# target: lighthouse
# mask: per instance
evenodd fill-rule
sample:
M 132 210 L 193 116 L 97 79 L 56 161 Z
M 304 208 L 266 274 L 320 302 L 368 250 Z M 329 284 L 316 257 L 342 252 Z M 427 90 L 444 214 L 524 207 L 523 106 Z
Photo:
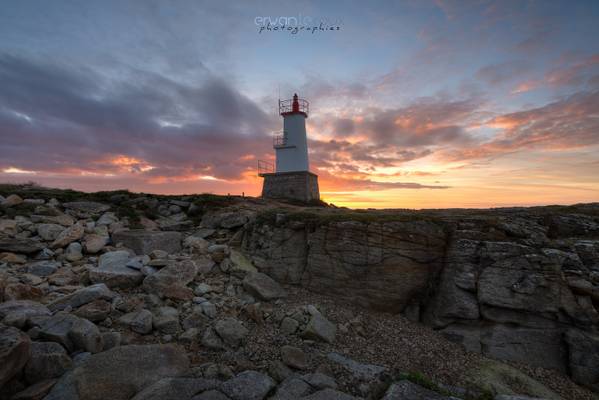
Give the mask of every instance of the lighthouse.
M 283 130 L 273 133 L 273 145 L 276 160 L 274 165 L 264 161 L 259 161 L 259 175 L 264 178 L 262 196 L 266 198 L 287 199 L 309 202 L 319 199 L 318 176 L 310 171 L 306 127 L 305 123 L 309 113 L 309 103 L 295 94 L 290 100 L 279 100 L 279 113 L 283 120 Z

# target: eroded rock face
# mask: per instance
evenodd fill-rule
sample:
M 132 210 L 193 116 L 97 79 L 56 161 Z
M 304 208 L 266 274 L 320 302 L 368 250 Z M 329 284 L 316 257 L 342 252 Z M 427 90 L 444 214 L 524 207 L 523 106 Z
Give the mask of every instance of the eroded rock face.
M 416 218 L 408 221 L 370 223 L 354 221 L 309 223 L 288 220 L 285 214 L 277 215 L 276 221 L 259 219 L 248 227 L 243 243 L 244 249 L 261 272 L 267 274 L 279 282 L 297 284 L 316 292 L 323 292 L 367 307 L 395 312 L 408 308 L 411 317 L 440 330 L 448 338 L 462 344 L 468 349 L 496 359 L 517 361 L 579 374 L 578 381 L 591 386 L 597 383 L 596 377 L 589 375 L 594 358 L 583 361 L 579 357 L 594 339 L 599 331 L 599 218 L 580 214 L 554 215 L 547 209 L 536 215 L 525 209 L 510 209 L 489 213 L 472 211 L 461 215 L 447 211 L 439 211 L 431 218 Z M 584 340 L 575 346 L 572 332 L 580 332 Z M 564 339 L 566 332 L 570 332 L 568 344 Z
M 566 341 L 569 347 L 569 363 L 573 380 L 578 383 L 591 387 L 594 391 L 599 391 L 599 335 L 578 330 L 572 329 L 566 333 Z
M 391 311 L 401 311 L 413 297 L 422 294 L 435 273 L 441 268 L 445 245 L 445 234 L 442 227 L 432 222 L 416 221 L 383 223 L 339 222 L 308 229 L 302 225 L 275 227 L 265 225 L 253 227 L 245 242 L 246 250 L 255 256 L 266 261 L 258 266 L 261 270 L 280 282 L 298 284 L 318 292 L 325 292 L 369 307 Z

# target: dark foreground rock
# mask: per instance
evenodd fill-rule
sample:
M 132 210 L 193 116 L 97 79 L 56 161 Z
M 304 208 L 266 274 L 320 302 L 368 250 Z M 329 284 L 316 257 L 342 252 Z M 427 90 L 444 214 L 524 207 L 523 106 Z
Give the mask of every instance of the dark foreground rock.
M 29 337 L 16 328 L 0 325 L 0 387 L 21 371 L 29 359 L 30 353 L 30 347 L 31 343 Z
M 108 399 L 121 400 L 129 399 L 147 386 L 164 378 L 177 377 L 187 373 L 189 366 L 189 361 L 183 349 L 170 345 L 151 345 L 147 346 L 122 346 L 94 355 L 64 375 L 45 398 L 47 400 L 102 400 Z

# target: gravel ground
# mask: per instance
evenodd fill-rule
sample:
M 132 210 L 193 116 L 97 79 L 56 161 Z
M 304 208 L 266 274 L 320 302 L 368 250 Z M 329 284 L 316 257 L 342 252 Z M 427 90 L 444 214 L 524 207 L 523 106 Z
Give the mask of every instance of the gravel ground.
M 272 315 L 263 325 L 251 321 L 244 312 L 235 307 L 220 309 L 218 319 L 227 316 L 239 317 L 250 330 L 244 345 L 235 351 L 215 351 L 204 348 L 197 342 L 187 346 L 193 366 L 208 363 L 219 363 L 228 365 L 235 372 L 247 369 L 261 369 L 266 371 L 273 362 L 280 360 L 280 348 L 286 344 L 302 348 L 310 359 L 309 371 L 322 371 L 335 377 L 342 391 L 359 394 L 358 388 L 352 386 L 350 377 L 346 371 L 326 358 L 327 353 L 336 352 L 362 363 L 384 366 L 393 374 L 400 372 L 418 372 L 435 382 L 449 386 L 469 387 L 465 375 L 466 371 L 476 368 L 479 362 L 485 360 L 481 355 L 464 351 L 461 346 L 447 340 L 435 331 L 420 324 L 412 322 L 402 316 L 368 310 L 338 301 L 330 297 L 313 293 L 297 287 L 287 286 L 288 297 L 274 302 L 262 304 L 264 311 L 271 311 Z M 346 324 L 351 321 L 346 332 L 338 329 L 334 344 L 329 344 L 304 340 L 296 335 L 284 335 L 279 330 L 276 315 L 280 318 L 286 313 L 310 304 L 315 305 L 329 320 L 338 324 Z M 533 377 L 562 396 L 564 400 L 598 400 L 593 393 L 575 384 L 566 376 L 551 370 L 510 363 L 514 367 Z M 132 335 L 123 329 L 122 333 L 129 336 L 132 343 L 150 343 L 161 341 L 159 336 L 144 336 Z M 520 388 L 519 393 L 528 394 Z M 215 278 L 222 281 L 223 275 Z
M 300 288 L 287 286 L 289 296 L 283 301 L 282 308 L 288 310 L 310 304 L 317 305 L 327 318 L 336 323 L 346 323 L 355 318 L 361 319 L 364 332 L 362 336 L 350 328 L 349 333 L 343 333 L 338 330 L 334 345 L 316 343 L 304 345 L 301 339 L 294 335 L 288 336 L 281 335 L 269 323 L 263 328 L 253 331 L 248 343 L 256 343 L 260 350 L 254 354 L 259 361 L 278 359 L 278 348 L 286 343 L 303 348 L 311 356 L 314 367 L 334 368 L 325 358 L 326 354 L 332 350 L 360 362 L 384 366 L 393 371 L 411 372 L 420 372 L 432 380 L 447 385 L 468 387 L 464 374 L 470 369 L 476 368 L 479 362 L 486 359 L 480 355 L 465 351 L 461 346 L 447 340 L 435 331 L 420 324 L 412 322 L 402 316 L 372 311 L 341 303 L 330 297 L 312 293 Z M 598 398 L 592 392 L 575 384 L 566 376 L 553 370 L 509 363 L 514 367 L 535 378 L 567 400 L 581 399 L 592 400 Z M 337 369 L 335 377 L 343 376 L 343 372 Z M 352 387 L 345 387 L 347 391 L 352 391 Z

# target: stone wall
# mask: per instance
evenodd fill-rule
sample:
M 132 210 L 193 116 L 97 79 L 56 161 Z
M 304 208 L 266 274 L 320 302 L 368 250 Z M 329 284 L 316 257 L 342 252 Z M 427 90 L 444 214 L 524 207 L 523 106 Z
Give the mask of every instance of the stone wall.
M 264 178 L 262 194 L 262 197 L 276 199 L 287 199 L 298 200 L 304 202 L 308 202 L 314 200 L 319 200 L 318 176 L 312 173 L 305 171 L 299 171 L 297 172 L 271 173 L 260 175 Z
M 254 259 L 259 268 L 281 282 L 296 284 L 371 308 L 393 312 L 403 311 L 412 318 L 437 329 L 449 339 L 463 344 L 465 348 L 497 359 L 517 361 L 555 369 L 571 374 L 574 380 L 599 390 L 599 216 L 577 214 L 558 214 L 548 208 L 533 213 L 523 209 L 458 215 L 440 212 L 433 218 L 423 217 L 405 221 L 377 222 L 342 221 L 306 223 L 279 215 L 275 223 L 259 220 L 247 229 L 243 247 Z

